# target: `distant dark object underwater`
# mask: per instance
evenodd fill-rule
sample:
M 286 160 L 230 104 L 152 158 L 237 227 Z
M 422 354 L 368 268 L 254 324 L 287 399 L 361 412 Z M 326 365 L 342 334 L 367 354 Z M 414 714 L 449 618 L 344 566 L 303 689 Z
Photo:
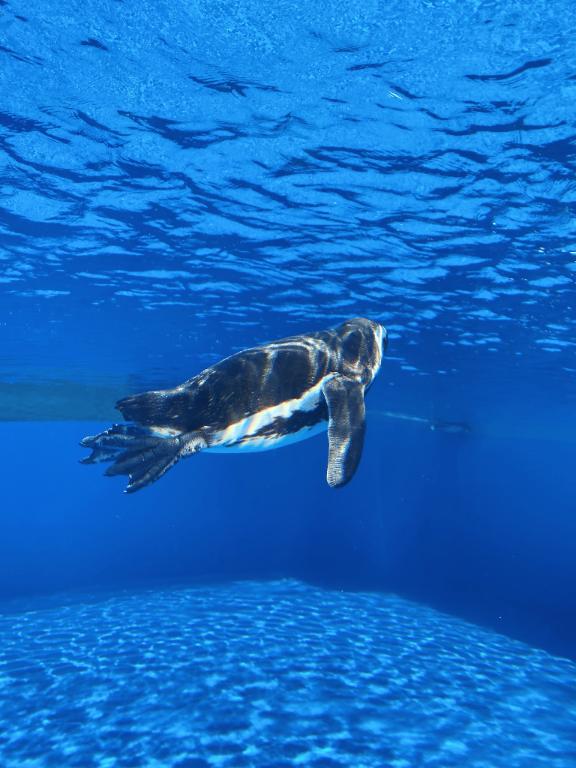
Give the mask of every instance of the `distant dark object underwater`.
M 157 480 L 180 459 L 202 450 L 218 452 L 267 450 L 308 438 L 328 428 L 329 453 L 326 482 L 332 487 L 341 487 L 351 479 L 360 461 L 365 431 L 365 395 L 381 365 L 383 347 L 387 345 L 387 332 L 379 323 L 363 318 L 354 318 L 333 329 L 284 339 L 243 351 L 225 359 L 172 389 L 147 392 L 120 400 L 116 406 L 130 424 L 118 424 L 97 435 L 84 438 L 80 444 L 93 450 L 83 463 L 113 462 L 106 475 L 128 475 L 127 492 L 133 492 Z
M 467 422 L 461 421 L 457 421 L 435 420 L 398 412 L 386 411 L 376 411 L 376 414 L 383 417 L 422 424 L 426 426 L 431 430 L 445 432 L 449 434 L 457 434 L 459 435 L 468 434 L 472 431 L 471 427 Z

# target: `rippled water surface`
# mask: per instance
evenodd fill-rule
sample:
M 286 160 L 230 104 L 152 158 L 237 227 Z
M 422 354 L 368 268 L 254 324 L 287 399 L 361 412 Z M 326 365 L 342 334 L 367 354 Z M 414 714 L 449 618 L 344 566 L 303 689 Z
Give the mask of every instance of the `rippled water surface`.
M 117 392 L 155 382 L 169 383 L 230 352 L 276 336 L 328 326 L 350 315 L 366 315 L 384 321 L 392 332 L 388 376 L 419 392 L 430 375 L 454 393 L 464 372 L 482 389 L 508 382 L 512 392 L 538 374 L 559 400 L 573 399 L 576 249 L 575 203 L 576 12 L 569 3 L 424 0 L 382 3 L 369 0 L 321 3 L 190 1 L 7 0 L 1 4 L 0 139 L 2 152 L 0 214 L 1 335 L 0 392 L 6 417 L 46 416 L 46 402 L 53 398 L 53 415 L 100 416 Z

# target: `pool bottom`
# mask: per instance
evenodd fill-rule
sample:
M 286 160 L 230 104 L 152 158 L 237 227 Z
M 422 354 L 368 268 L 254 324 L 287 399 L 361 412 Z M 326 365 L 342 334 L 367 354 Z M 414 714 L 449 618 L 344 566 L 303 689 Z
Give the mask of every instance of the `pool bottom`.
M 152 768 L 182 768 L 254 766 L 260 768 L 353 766 L 357 768 L 475 767 L 481 768 L 566 768 L 576 765 L 576 665 L 394 596 L 327 591 L 292 581 L 234 583 L 223 586 L 146 590 L 0 617 L 0 765 L 9 768 L 146 766 Z

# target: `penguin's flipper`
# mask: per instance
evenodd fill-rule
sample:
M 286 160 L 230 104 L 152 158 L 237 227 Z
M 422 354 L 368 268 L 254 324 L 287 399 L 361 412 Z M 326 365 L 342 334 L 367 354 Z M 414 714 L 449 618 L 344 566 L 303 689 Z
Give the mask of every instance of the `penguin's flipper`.
M 365 413 L 364 386 L 357 380 L 338 374 L 321 385 L 328 408 L 329 418 L 328 434 L 329 450 L 327 473 L 327 482 L 332 487 L 341 487 L 351 479 L 357 468 L 361 457 L 365 431 Z

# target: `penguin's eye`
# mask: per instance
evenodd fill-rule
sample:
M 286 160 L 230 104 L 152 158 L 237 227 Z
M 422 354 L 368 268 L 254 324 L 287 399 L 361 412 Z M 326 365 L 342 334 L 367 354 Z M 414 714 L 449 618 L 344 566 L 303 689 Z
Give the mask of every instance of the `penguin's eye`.
M 344 352 L 346 357 L 357 359 L 360 357 L 362 346 L 362 340 L 363 342 L 362 334 L 357 330 L 348 334 L 343 343 Z

